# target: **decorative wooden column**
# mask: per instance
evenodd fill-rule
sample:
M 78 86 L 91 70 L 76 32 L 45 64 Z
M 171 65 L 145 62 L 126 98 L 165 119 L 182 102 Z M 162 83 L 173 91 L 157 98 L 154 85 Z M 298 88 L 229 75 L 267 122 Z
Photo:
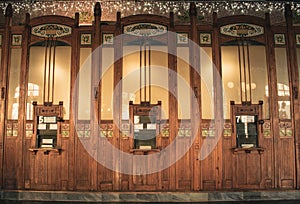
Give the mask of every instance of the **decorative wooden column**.
M 216 162 L 216 189 L 222 189 L 222 171 L 223 167 L 222 163 L 224 162 L 222 155 L 223 125 L 224 120 L 223 113 L 223 93 L 222 78 L 221 57 L 219 39 L 219 27 L 217 21 L 217 13 L 213 12 L 213 18 L 212 51 L 212 55 L 214 67 L 213 70 L 213 76 L 214 82 L 213 80 L 214 92 L 214 114 L 215 122 L 214 120 L 215 126 L 215 137 L 218 138 L 217 145 L 215 146 L 216 156 L 215 160 Z
M 197 191 L 201 189 L 201 161 L 197 158 L 199 157 L 200 141 L 200 124 L 197 122 L 201 121 L 201 86 L 199 56 L 200 58 L 200 52 L 199 47 L 195 47 L 198 43 L 197 20 L 197 13 L 196 6 L 193 1 L 190 5 L 189 13 L 191 21 L 191 31 L 190 33 L 191 37 L 191 41 L 194 43 L 190 47 L 189 53 L 190 67 L 190 85 L 195 92 L 191 95 L 191 120 L 192 134 L 195 138 L 192 148 L 192 153 L 191 157 L 192 157 L 191 165 L 193 169 L 192 182 L 192 190 Z M 199 112 L 194 111 L 199 109 Z M 193 97 L 196 96 L 196 98 Z
M 72 42 L 71 61 L 71 75 L 70 82 L 71 80 L 70 91 L 71 96 L 70 99 L 70 105 L 69 126 L 70 130 L 69 135 L 69 147 L 73 148 L 69 148 L 67 158 L 62 157 L 62 163 L 65 163 L 64 162 L 68 164 L 68 172 L 66 176 L 65 177 L 63 173 L 62 175 L 62 180 L 67 180 L 69 184 L 66 184 L 66 187 L 62 182 L 62 190 L 74 190 L 76 181 L 76 177 L 75 179 L 76 173 L 75 165 L 76 163 L 75 159 L 76 135 L 76 128 L 74 124 L 76 124 L 77 112 L 73 111 L 78 109 L 77 105 L 79 105 L 73 101 L 78 99 L 78 93 L 74 93 L 74 90 L 78 88 L 75 85 L 76 80 L 80 67 L 80 56 L 79 58 L 80 49 L 78 43 L 79 40 L 73 40 Z M 75 21 L 73 29 L 73 39 L 78 39 L 79 37 L 78 33 L 79 21 L 79 13 L 75 13 Z
M 5 12 L 5 27 L 3 35 L 2 55 L 1 59 L 1 66 L 2 68 L 0 76 L 1 76 L 0 81 L 1 79 L 1 98 L 0 96 L 1 103 L 0 110 L 1 112 L 0 119 L 0 170 L 1 168 L 0 175 L 0 186 L 1 190 L 4 186 L 3 185 L 4 178 L 3 177 L 3 163 L 4 151 L 5 141 L 6 129 L 5 131 L 6 124 L 5 119 L 7 107 L 7 101 L 8 93 L 7 95 L 8 73 L 9 65 L 10 53 L 11 31 L 12 17 L 13 13 L 12 6 L 13 5 L 9 4 L 8 5 Z
M 170 33 L 168 35 L 168 40 L 167 38 L 168 44 L 168 80 L 169 102 L 169 128 L 170 126 L 169 133 L 169 143 L 171 143 L 175 138 L 177 134 L 178 126 L 178 113 L 177 90 L 177 66 L 175 53 L 177 52 L 176 47 L 176 35 L 174 32 L 174 13 L 170 11 L 170 16 L 169 29 Z M 176 164 L 170 167 L 169 178 L 169 186 L 171 190 L 176 190 L 177 186 L 176 168 Z
M 19 151 L 17 151 L 17 164 L 15 164 L 19 167 L 17 168 L 18 172 L 17 179 L 18 177 L 17 188 L 19 189 L 23 189 L 24 187 L 24 174 L 25 155 L 28 154 L 28 150 L 24 147 L 26 147 L 25 142 L 26 132 L 25 128 L 26 124 L 26 110 L 27 92 L 28 86 L 27 88 L 28 81 L 29 59 L 29 50 L 30 32 L 30 28 L 29 24 L 30 20 L 30 16 L 28 12 L 26 15 L 25 26 L 22 35 L 22 47 L 21 64 L 20 83 L 19 88 L 20 86 L 19 99 L 19 106 L 18 129 L 19 135 L 17 138 L 17 143 L 16 145 Z
M 276 145 L 278 141 L 279 133 L 278 103 L 276 102 L 278 101 L 277 94 L 277 87 L 276 70 L 275 55 L 274 34 L 271 28 L 270 21 L 270 16 L 268 12 L 265 16 L 266 22 L 265 36 L 266 38 L 266 53 L 267 61 L 268 77 L 269 97 L 270 101 L 269 99 L 270 108 L 269 106 L 270 113 L 270 117 L 271 127 L 273 134 L 273 152 L 272 152 L 274 160 L 274 165 L 273 167 L 274 171 L 274 175 L 272 183 L 272 187 L 277 188 L 278 188 L 279 175 L 278 172 L 278 161 L 276 151 L 277 147 Z
M 114 42 L 114 81 L 113 88 L 114 86 L 113 93 L 114 93 L 113 98 L 113 134 L 116 139 L 115 142 L 118 148 L 119 146 L 120 148 L 120 140 L 121 136 L 119 128 L 121 127 L 122 119 L 122 84 L 123 62 L 123 53 L 122 38 L 117 37 L 115 41 Z M 118 36 L 122 34 L 121 17 L 121 13 L 117 11 L 117 20 L 116 25 L 115 36 Z M 114 173 L 113 186 L 113 190 L 120 190 L 120 179 L 119 181 L 120 173 L 116 171 Z M 119 155 L 113 155 L 113 159 L 118 159 Z M 116 160 L 115 160 L 115 162 L 120 162 Z
M 294 184 L 296 188 L 300 188 L 300 157 L 299 153 L 300 149 L 300 136 L 299 132 L 300 128 L 300 120 L 298 92 L 299 88 L 299 79 L 297 61 L 296 48 L 295 35 L 293 25 L 293 16 L 290 4 L 286 4 L 285 7 L 286 31 L 287 29 L 287 51 L 288 61 L 287 59 L 288 67 L 289 79 L 290 83 L 289 84 L 291 91 L 291 103 L 292 117 L 294 125 L 293 132 L 295 147 L 295 165 L 296 165 L 294 178 L 295 178 Z

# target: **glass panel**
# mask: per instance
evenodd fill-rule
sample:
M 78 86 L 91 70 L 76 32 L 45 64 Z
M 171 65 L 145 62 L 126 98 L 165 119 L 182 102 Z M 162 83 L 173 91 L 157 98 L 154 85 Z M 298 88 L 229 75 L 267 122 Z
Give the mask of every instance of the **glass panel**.
M 78 119 L 81 120 L 89 120 L 90 118 L 90 113 L 91 93 L 91 82 L 91 56 L 92 49 L 90 48 L 80 48 L 80 67 L 79 84 L 79 88 L 78 93 L 79 91 L 78 104 Z
M 279 118 L 282 119 L 289 119 L 291 118 L 290 107 L 290 98 L 289 85 L 289 81 L 287 63 L 286 48 L 275 48 L 276 69 L 277 79 L 278 102 L 279 112 Z
M 202 118 L 205 119 L 214 119 L 214 108 L 213 87 L 213 73 L 212 52 L 212 48 L 208 47 L 202 47 L 200 50 L 200 63 L 201 83 L 201 98 Z
M 178 100 L 177 98 L 178 104 L 178 118 L 181 119 L 190 119 L 190 112 L 191 114 L 190 105 L 191 105 L 190 98 L 190 75 L 189 54 L 189 48 L 187 47 L 178 47 L 177 50 L 177 72 L 178 96 Z
M 41 46 L 32 46 L 30 49 L 29 66 L 28 87 L 27 109 L 26 115 L 28 120 L 32 120 L 33 114 L 33 108 L 32 103 L 33 101 L 37 101 L 38 105 L 43 103 L 43 82 L 45 58 L 45 48 Z
M 222 46 L 221 49 L 221 55 L 222 71 L 223 91 L 224 103 L 223 101 L 224 114 L 224 118 L 226 119 L 230 119 L 230 101 L 235 101 L 235 103 L 241 103 L 240 88 L 239 66 L 238 50 L 238 46 Z
M 114 48 L 102 48 L 102 77 L 102 81 L 101 94 L 102 94 L 101 101 L 101 119 L 104 120 L 112 120 L 113 118 L 113 93 L 114 73 Z
M 261 99 L 263 102 L 263 117 L 265 118 L 269 118 L 269 101 L 265 91 L 265 87 L 268 86 L 267 70 L 266 59 L 266 55 L 265 46 L 256 46 L 252 45 L 254 46 L 249 46 L 250 57 L 251 77 L 251 82 L 252 102 L 254 103 L 258 103 Z
M 63 101 L 64 113 L 64 119 L 68 120 L 69 118 L 70 96 L 70 79 L 71 57 L 71 47 L 69 46 L 57 46 L 56 49 L 55 67 L 54 94 L 54 101 L 53 99 L 54 104 L 58 104 L 60 102 L 58 101 Z
M 44 80 L 45 54 L 45 46 L 32 46 L 30 49 L 29 65 L 28 88 L 27 109 L 26 116 L 27 120 L 32 120 L 33 115 L 33 109 L 32 102 L 36 100 L 38 104 L 43 104 Z M 55 69 L 54 94 L 53 104 L 57 104 L 61 101 L 63 101 L 64 111 L 64 119 L 69 119 L 70 88 L 70 79 L 71 57 L 71 46 L 56 46 Z M 52 59 L 51 61 L 51 68 L 52 66 Z M 51 83 L 52 85 L 52 76 L 51 78 Z
M 10 66 L 9 79 L 8 101 L 8 119 L 18 119 L 19 97 L 19 82 L 20 78 L 21 60 L 21 56 L 22 50 L 20 49 L 12 49 L 11 52 Z
M 169 101 L 168 80 L 168 50 L 166 46 L 152 46 L 151 49 L 152 49 L 151 54 L 151 85 L 152 83 L 151 92 L 151 103 L 156 105 L 157 101 L 161 101 L 162 102 L 161 109 L 161 119 L 165 119 L 169 118 Z
M 129 100 L 133 101 L 134 104 L 140 104 L 140 51 L 140 46 L 124 46 L 123 51 L 123 67 L 122 90 L 122 120 L 129 120 Z M 162 119 L 168 118 L 168 110 L 169 106 L 168 97 L 168 60 L 167 47 L 163 46 L 151 46 L 152 51 L 151 52 L 151 103 L 156 104 L 158 100 L 162 101 L 162 114 L 161 112 Z M 144 82 L 142 78 L 142 84 L 143 92 L 145 91 L 143 86 Z M 149 87 L 146 87 L 146 91 L 148 94 Z M 142 92 L 142 101 L 145 98 Z M 142 72 L 142 76 L 144 76 L 143 71 Z M 148 78 L 147 81 L 148 84 Z

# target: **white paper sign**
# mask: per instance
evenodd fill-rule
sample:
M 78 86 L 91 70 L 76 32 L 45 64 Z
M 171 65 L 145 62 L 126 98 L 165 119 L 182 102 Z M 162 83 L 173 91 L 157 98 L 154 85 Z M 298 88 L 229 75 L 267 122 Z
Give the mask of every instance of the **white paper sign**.
M 57 130 L 57 124 L 50 124 L 50 125 L 49 129 L 52 130 Z
M 41 130 L 46 130 L 46 124 L 38 124 L 38 129 Z

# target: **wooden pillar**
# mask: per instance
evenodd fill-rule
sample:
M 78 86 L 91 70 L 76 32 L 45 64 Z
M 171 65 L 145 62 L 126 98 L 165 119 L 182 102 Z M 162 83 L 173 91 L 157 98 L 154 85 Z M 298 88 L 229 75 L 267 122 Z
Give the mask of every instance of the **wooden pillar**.
M 5 12 L 5 27 L 3 35 L 2 55 L 1 66 L 2 67 L 1 72 L 1 79 L 0 77 L 1 83 L 1 96 L 0 98 L 1 102 L 0 111 L 1 109 L 0 116 L 0 169 L 1 167 L 0 176 L 0 186 L 1 190 L 4 186 L 3 185 L 4 178 L 3 177 L 3 163 L 4 157 L 5 137 L 6 133 L 5 126 L 6 128 L 5 121 L 7 102 L 7 98 L 8 94 L 7 93 L 8 89 L 7 91 L 8 78 L 7 80 L 9 66 L 10 56 L 10 50 L 11 32 L 12 16 L 13 12 L 11 3 L 10 5 L 9 3 L 8 5 Z
M 290 83 L 289 84 L 291 91 L 291 103 L 292 117 L 294 125 L 293 131 L 294 135 L 295 149 L 295 163 L 296 167 L 295 168 L 294 185 L 296 188 L 300 188 L 300 158 L 299 153 L 300 143 L 299 145 L 300 137 L 299 131 L 300 129 L 300 124 L 299 101 L 298 97 L 299 83 L 299 79 L 297 61 L 295 36 L 294 32 L 293 23 L 293 16 L 290 4 L 286 4 L 285 7 L 286 28 L 287 32 L 287 45 L 288 67 L 289 79 Z
M 178 113 L 177 92 L 177 77 L 175 73 L 177 73 L 176 52 L 176 34 L 172 33 L 174 32 L 174 13 L 170 11 L 170 16 L 169 29 L 170 33 L 168 35 L 168 40 L 167 38 L 168 44 L 168 80 L 169 102 L 169 128 L 170 126 L 169 133 L 169 144 L 174 140 L 177 134 L 178 126 Z M 170 190 L 176 190 L 177 186 L 176 168 L 177 164 L 170 166 L 170 170 L 169 175 L 170 180 L 169 186 L 170 184 Z
M 222 78 L 221 57 L 219 39 L 219 27 L 217 21 L 217 13 L 213 12 L 213 19 L 212 52 L 213 63 L 215 67 L 213 69 L 213 76 L 214 82 L 213 80 L 214 90 L 214 114 L 215 122 L 214 120 L 215 126 L 215 137 L 220 139 L 218 139 L 217 143 L 218 142 L 215 148 L 216 154 L 215 154 L 217 158 L 215 158 L 216 166 L 216 189 L 221 189 L 222 187 L 222 166 L 223 168 L 222 161 L 222 146 L 223 134 L 222 136 L 223 130 L 223 94 Z
M 92 150 L 92 157 L 90 157 L 91 171 L 91 190 L 97 190 L 98 183 L 97 178 L 98 178 L 97 173 L 98 162 L 93 158 L 97 158 L 98 148 L 98 123 L 99 115 L 101 108 L 99 108 L 99 101 L 98 97 L 99 89 L 99 82 L 101 70 L 100 60 L 100 56 L 101 52 L 99 52 L 100 40 L 100 32 L 101 10 L 100 2 L 96 2 L 94 10 L 94 27 L 93 38 L 92 51 L 94 52 L 92 56 L 92 77 L 91 82 L 92 80 L 91 94 L 93 101 L 91 102 L 92 107 L 91 118 L 91 138 L 93 146 L 91 152 Z
M 272 152 L 274 160 L 273 164 L 274 174 L 272 185 L 272 187 L 277 188 L 278 188 L 278 184 L 279 176 L 277 168 L 278 170 L 278 164 L 276 151 L 277 147 L 276 145 L 278 142 L 279 133 L 279 129 L 278 106 L 277 89 L 276 68 L 275 55 L 274 34 L 271 28 L 270 21 L 270 16 L 268 13 L 265 15 L 266 23 L 265 33 L 266 43 L 266 52 L 267 60 L 268 78 L 269 96 L 269 100 L 270 108 L 269 106 L 270 113 L 270 117 L 271 127 L 273 134 L 273 152 Z
M 28 152 L 28 149 L 25 149 L 26 129 L 25 131 L 26 121 L 26 111 L 27 91 L 28 87 L 27 86 L 28 80 L 29 58 L 29 50 L 30 32 L 30 28 L 29 24 L 30 18 L 30 16 L 27 12 L 26 16 L 25 25 L 22 35 L 22 47 L 21 64 L 20 83 L 19 88 L 20 86 L 19 99 L 19 106 L 18 129 L 19 135 L 17 139 L 17 143 L 16 145 L 18 149 L 17 154 L 17 168 L 18 172 L 17 179 L 18 179 L 17 186 L 18 189 L 23 189 L 24 187 L 24 170 L 25 170 L 24 166 L 25 156 Z
M 77 88 L 75 84 L 78 72 L 79 72 L 80 66 L 80 59 L 79 55 L 80 51 L 78 44 L 78 40 L 73 40 L 72 42 L 71 67 L 71 77 L 70 82 L 71 80 L 70 91 L 70 108 L 69 125 L 70 129 L 69 136 L 69 147 L 73 147 L 69 149 L 68 154 L 66 159 L 62 157 L 62 164 L 64 164 L 64 162 L 68 164 L 68 170 L 67 177 L 64 177 L 64 174 L 62 174 L 62 180 L 66 180 L 69 182 L 68 183 L 67 187 L 62 186 L 62 190 L 74 190 L 75 188 L 76 178 L 76 171 L 75 166 L 76 162 L 75 159 L 75 155 L 76 141 L 75 143 L 76 135 L 76 128 L 74 124 L 76 124 L 77 112 L 73 111 L 78 109 L 77 105 L 79 104 L 75 103 L 74 104 L 74 100 L 78 100 L 78 93 L 74 93 L 74 90 Z M 75 13 L 75 22 L 73 28 L 73 39 L 77 39 L 79 38 L 77 29 L 79 26 L 79 13 Z M 68 189 L 63 189 L 63 188 L 67 188 Z
M 114 82 L 113 88 L 114 86 L 113 93 L 114 93 L 113 98 L 113 133 L 117 147 L 120 147 L 120 140 L 121 136 L 120 132 L 119 127 L 121 127 L 122 117 L 122 81 L 123 65 L 123 61 L 122 57 L 123 53 L 122 38 L 117 37 L 114 43 Z M 122 34 L 121 19 L 121 13 L 117 11 L 117 19 L 116 26 L 115 35 L 118 36 Z M 119 172 L 115 171 L 114 174 L 113 186 L 113 190 L 120 190 L 120 183 L 119 176 L 120 178 Z M 114 159 L 118 162 L 119 155 L 113 155 Z
M 199 122 L 201 117 L 201 86 L 199 56 L 200 58 L 200 52 L 198 44 L 197 19 L 197 15 L 196 6 L 193 1 L 190 5 L 189 13 L 191 21 L 191 41 L 194 43 L 190 47 L 189 53 L 190 67 L 190 85 L 194 91 L 194 93 L 191 93 L 191 119 L 192 135 L 195 135 L 195 139 L 192 148 L 192 152 L 191 159 L 192 157 L 191 165 L 193 169 L 192 180 L 192 190 L 198 191 L 201 187 L 201 170 L 200 166 L 201 162 L 198 158 L 199 157 L 200 141 L 200 126 Z M 196 112 L 195 110 L 199 110 L 200 112 Z M 194 98 L 194 94 L 196 97 L 198 98 Z

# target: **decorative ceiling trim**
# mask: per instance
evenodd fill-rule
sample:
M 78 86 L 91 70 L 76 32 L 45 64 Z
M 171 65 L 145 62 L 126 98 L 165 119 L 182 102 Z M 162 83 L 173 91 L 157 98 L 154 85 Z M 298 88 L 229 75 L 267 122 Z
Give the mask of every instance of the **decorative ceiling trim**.
M 72 29 L 71 27 L 59 24 L 42 24 L 44 25 L 39 25 L 32 28 L 32 34 L 39 37 L 56 37 L 54 38 L 60 37 L 67 36 L 65 35 L 70 35 L 72 31 Z
M 260 35 L 264 34 L 264 28 L 261 26 L 256 25 L 252 24 L 242 23 L 238 23 L 234 24 L 230 24 L 220 27 L 220 32 L 225 35 L 236 37 L 251 37 Z
M 167 27 L 162 25 L 150 23 L 136 23 L 138 24 L 133 24 L 125 26 L 123 27 L 124 34 L 126 34 L 138 36 L 155 36 L 165 34 L 167 31 Z

